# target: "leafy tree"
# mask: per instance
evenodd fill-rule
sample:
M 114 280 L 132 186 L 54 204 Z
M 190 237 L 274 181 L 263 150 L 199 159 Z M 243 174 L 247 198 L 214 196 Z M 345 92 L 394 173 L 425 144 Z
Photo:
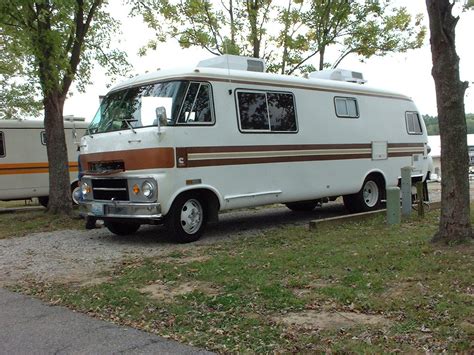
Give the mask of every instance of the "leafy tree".
M 439 130 L 438 117 L 435 117 L 427 115 L 423 115 L 423 117 L 427 130 L 428 135 L 439 135 Z M 466 114 L 467 135 L 468 134 L 474 134 L 474 113 Z
M 468 175 L 469 161 L 467 142 L 467 133 L 464 106 L 464 95 L 469 83 L 460 81 L 459 68 L 459 58 L 456 53 L 455 42 L 455 30 L 459 17 L 452 16 L 452 9 L 455 3 L 448 0 L 426 0 L 430 23 L 431 47 L 433 64 L 432 73 L 435 82 L 441 145 L 441 160 L 443 175 L 441 201 L 441 212 L 439 230 L 432 240 L 447 243 L 458 243 L 473 238 L 470 219 L 469 179 Z
M 181 0 L 177 1 L 161 0 L 129 0 L 133 5 L 132 13 L 141 14 L 144 20 L 157 34 L 157 39 L 148 42 L 148 48 L 156 49 L 157 41 L 165 41 L 166 37 L 163 32 L 176 39 L 183 48 L 188 48 L 192 46 L 200 46 L 215 55 L 228 54 L 244 55 L 256 57 L 265 56 L 266 25 L 268 25 L 269 17 L 272 6 L 272 0 L 232 0 L 222 1 L 220 5 L 216 5 L 214 1 L 198 0 Z M 164 17 L 165 23 L 161 23 Z
M 404 7 L 397 8 L 392 6 L 389 2 L 366 1 L 313 0 L 301 2 L 304 6 L 300 16 L 279 16 L 284 26 L 280 36 L 294 36 L 287 33 L 286 28 L 296 27 L 294 23 L 289 26 L 287 22 L 296 21 L 297 28 L 307 28 L 305 32 L 299 34 L 295 40 L 300 45 L 296 45 L 290 40 L 293 57 L 290 61 L 290 69 L 282 72 L 292 73 L 299 69 L 310 59 L 317 55 L 319 56 L 318 71 L 330 65 L 326 62 L 327 47 L 334 46 L 339 49 L 339 57 L 331 66 L 335 68 L 350 54 L 354 53 L 365 59 L 375 55 L 382 56 L 392 52 L 404 52 L 409 49 L 418 48 L 422 45 L 426 32 L 425 27 L 420 25 L 422 15 L 417 15 L 413 25 L 411 16 Z M 282 68 L 287 67 L 284 56 L 281 63 Z
M 268 71 L 292 74 L 297 71 L 307 72 L 314 69 L 307 61 L 319 54 L 319 70 L 326 66 L 326 54 L 328 46 L 336 46 L 341 52 L 334 66 L 338 65 L 347 55 L 354 53 L 366 59 L 374 55 L 384 55 L 391 52 L 401 52 L 421 46 L 425 33 L 425 28 L 420 25 L 421 14 L 417 16 L 413 25 L 411 15 L 403 8 L 395 8 L 387 2 L 369 1 L 311 0 L 287 0 L 286 3 L 267 0 L 223 0 L 219 3 L 207 0 L 128 0 L 134 4 L 134 13 L 142 15 L 144 20 L 149 26 L 157 31 L 157 39 L 150 42 L 147 48 L 156 48 L 157 41 L 165 40 L 164 32 L 177 39 L 182 47 L 199 46 L 216 55 L 227 53 L 251 56 L 267 59 Z M 164 26 L 161 17 L 166 21 Z
M 38 116 L 41 109 L 41 104 L 34 95 L 34 84 L 24 80 L 20 82 L 17 78 L 17 74 L 22 72 L 20 63 L 17 62 L 18 55 L 11 56 L 15 52 L 15 48 L 5 49 L 9 47 L 12 42 L 3 32 L 0 32 L 0 119 L 11 119 L 26 116 Z
M 118 73 L 125 67 L 126 61 L 125 53 L 109 49 L 111 38 L 118 30 L 118 25 L 103 9 L 105 0 L 2 0 L 0 4 L 0 41 L 3 45 L 4 54 L 8 55 L 12 62 L 5 73 L 10 79 L 14 76 L 25 76 L 34 87 L 38 87 L 44 110 L 44 117 L 50 178 L 49 187 L 50 191 L 48 210 L 52 213 L 70 213 L 72 209 L 67 152 L 64 133 L 63 108 L 70 87 L 76 77 L 79 79 L 77 83 L 79 88 L 90 82 L 91 68 L 95 62 L 108 67 L 110 73 Z

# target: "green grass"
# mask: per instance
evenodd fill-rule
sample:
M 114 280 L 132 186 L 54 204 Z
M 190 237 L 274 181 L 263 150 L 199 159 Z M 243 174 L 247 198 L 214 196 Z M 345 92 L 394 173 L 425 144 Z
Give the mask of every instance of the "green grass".
M 45 210 L 38 210 L 36 211 L 26 211 L 10 213 L 4 213 L 0 214 L 0 239 L 15 237 L 20 237 L 31 233 L 46 232 L 68 229 L 84 229 L 84 220 L 80 219 L 73 219 L 66 216 L 57 216 L 46 213 Z
M 33 284 L 20 290 L 57 304 L 61 304 L 96 317 L 142 329 L 217 352 L 382 352 L 393 351 L 416 352 L 469 352 L 473 347 L 474 325 L 473 272 L 474 244 L 451 247 L 433 245 L 428 242 L 437 228 L 438 211 L 431 211 L 424 220 L 413 219 L 398 226 L 386 226 L 381 215 L 367 221 L 320 227 L 315 231 L 293 226 L 270 230 L 258 237 L 239 238 L 211 246 L 197 246 L 191 253 L 172 252 L 166 259 L 133 260 L 120 266 L 111 274 L 111 281 L 90 287 L 64 284 Z M 293 325 L 281 321 L 289 315 L 324 311 L 333 314 L 348 312 L 379 316 L 388 321 L 382 325 L 356 324 L 351 327 L 322 328 Z M 157 299 L 140 290 L 154 283 L 165 290 L 165 298 Z M 173 296 L 173 291 L 186 284 L 194 285 L 194 290 Z M 193 256 L 206 256 L 202 261 L 185 262 Z

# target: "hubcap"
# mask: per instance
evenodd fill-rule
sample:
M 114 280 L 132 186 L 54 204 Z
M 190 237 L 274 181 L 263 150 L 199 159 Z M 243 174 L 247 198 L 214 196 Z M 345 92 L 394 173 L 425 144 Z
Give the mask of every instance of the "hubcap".
M 203 210 L 201 205 L 199 201 L 195 199 L 188 199 L 184 204 L 181 210 L 180 219 L 181 225 L 184 231 L 188 234 L 193 234 L 197 232 L 200 228 L 202 224 L 203 218 Z
M 365 204 L 369 207 L 373 207 L 377 204 L 379 197 L 379 189 L 375 181 L 367 181 L 365 185 L 364 186 L 363 192 L 363 196 Z

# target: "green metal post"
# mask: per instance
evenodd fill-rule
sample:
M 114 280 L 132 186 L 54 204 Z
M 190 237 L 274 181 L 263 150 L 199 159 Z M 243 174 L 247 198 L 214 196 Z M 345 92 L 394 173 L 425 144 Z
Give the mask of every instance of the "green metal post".
M 408 166 L 401 169 L 401 182 L 402 204 L 402 216 L 408 216 L 411 214 L 412 204 L 412 181 L 411 177 L 412 167 Z
M 386 202 L 387 210 L 387 222 L 389 225 L 398 224 L 401 222 L 400 203 L 400 189 L 397 187 L 388 187 L 386 191 L 387 199 L 387 204 Z

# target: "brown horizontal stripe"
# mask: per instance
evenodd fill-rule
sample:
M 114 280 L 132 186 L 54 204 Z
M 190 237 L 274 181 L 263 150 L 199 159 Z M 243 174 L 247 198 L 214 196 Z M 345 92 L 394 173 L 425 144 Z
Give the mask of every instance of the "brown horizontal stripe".
M 115 151 L 98 153 L 84 154 L 80 155 L 81 167 L 85 170 L 91 170 L 92 163 L 119 161 L 123 162 L 125 170 L 139 170 L 159 168 L 173 168 L 175 164 L 174 149 L 172 148 L 148 148 L 146 149 L 138 149 L 122 151 Z
M 49 167 L 48 163 L 43 162 L 41 163 L 28 163 L 6 164 L 0 164 L 0 175 L 9 175 L 24 174 L 28 174 L 49 173 Z M 78 172 L 78 162 L 69 162 L 69 172 Z
M 317 145 L 276 145 L 242 146 L 222 146 L 200 147 L 191 147 L 185 148 L 188 154 L 191 153 L 217 153 L 240 152 L 273 152 L 277 151 L 300 150 L 307 150 L 330 149 L 358 149 L 371 148 L 371 144 L 319 144 Z
M 424 143 L 389 143 L 388 146 L 389 148 L 406 147 L 424 147 Z
M 419 151 L 410 151 L 406 152 L 390 152 L 388 153 L 388 157 L 404 157 L 413 155 L 417 154 L 421 154 L 421 152 Z
M 370 159 L 372 154 L 342 154 L 340 155 L 325 155 L 303 156 L 278 157 L 256 158 L 241 158 L 219 159 L 211 159 L 201 160 L 187 161 L 187 167 L 200 167 L 211 166 L 234 165 L 257 164 L 273 163 L 292 162 L 317 161 L 332 160 L 364 159 Z

